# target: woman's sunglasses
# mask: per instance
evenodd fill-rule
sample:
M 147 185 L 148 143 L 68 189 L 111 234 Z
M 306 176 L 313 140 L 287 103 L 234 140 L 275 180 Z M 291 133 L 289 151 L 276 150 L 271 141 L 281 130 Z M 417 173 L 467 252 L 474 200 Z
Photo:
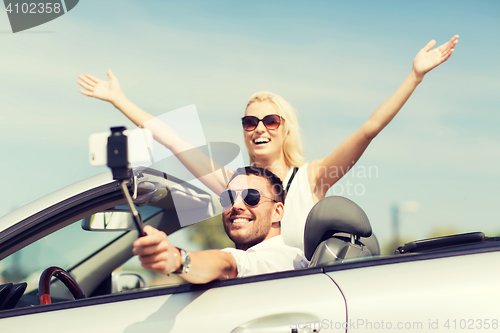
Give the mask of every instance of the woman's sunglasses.
M 261 197 L 268 199 L 274 202 L 279 202 L 275 200 L 261 195 L 260 191 L 256 189 L 246 189 L 241 191 L 241 196 L 245 204 L 251 207 L 255 207 L 260 203 Z M 227 190 L 222 192 L 220 196 L 219 200 L 223 208 L 228 208 L 232 207 L 237 198 L 238 192 L 231 190 Z
M 266 115 L 263 119 L 260 119 L 254 116 L 246 116 L 242 118 L 242 125 L 245 131 L 252 131 L 256 129 L 258 125 L 261 121 L 268 130 L 274 130 L 280 127 L 282 117 L 276 114 Z

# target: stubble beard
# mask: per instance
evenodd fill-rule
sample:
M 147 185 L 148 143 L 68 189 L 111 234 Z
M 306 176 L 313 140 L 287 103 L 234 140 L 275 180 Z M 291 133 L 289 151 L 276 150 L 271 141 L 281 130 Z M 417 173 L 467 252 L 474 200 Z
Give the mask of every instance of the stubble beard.
M 250 228 L 247 228 L 243 226 L 236 228 L 232 228 L 232 222 L 224 222 L 224 228 L 226 233 L 230 239 L 234 242 L 237 249 L 246 250 L 251 247 L 264 241 L 268 234 L 269 230 L 266 231 L 263 223 L 257 225 L 256 220 L 252 220 L 254 221 L 248 223 L 252 224 Z M 242 229 L 245 229 L 242 234 L 240 231 Z

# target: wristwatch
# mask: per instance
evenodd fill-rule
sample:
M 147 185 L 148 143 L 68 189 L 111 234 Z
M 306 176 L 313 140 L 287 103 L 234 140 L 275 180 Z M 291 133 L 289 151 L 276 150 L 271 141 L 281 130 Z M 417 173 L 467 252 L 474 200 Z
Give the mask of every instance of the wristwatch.
M 172 273 L 179 274 L 185 274 L 189 272 L 191 264 L 190 257 L 188 252 L 182 249 L 177 247 L 178 251 L 179 250 L 181 257 L 181 265 L 177 271 L 176 271 Z

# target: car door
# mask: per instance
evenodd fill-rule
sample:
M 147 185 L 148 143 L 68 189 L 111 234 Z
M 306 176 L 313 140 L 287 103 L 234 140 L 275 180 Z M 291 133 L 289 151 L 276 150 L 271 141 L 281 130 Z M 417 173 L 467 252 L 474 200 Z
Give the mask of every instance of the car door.
M 297 271 L 283 272 L 251 277 L 218 281 L 205 285 L 184 284 L 171 287 L 160 287 L 55 304 L 24 309 L 10 310 L 11 316 L 4 312 L 0 321 L 2 332 L 52 332 L 55 327 L 63 327 L 65 332 L 196 332 L 296 332 L 317 332 L 344 331 L 343 324 L 346 320 L 346 311 L 344 299 L 336 284 L 319 267 Z

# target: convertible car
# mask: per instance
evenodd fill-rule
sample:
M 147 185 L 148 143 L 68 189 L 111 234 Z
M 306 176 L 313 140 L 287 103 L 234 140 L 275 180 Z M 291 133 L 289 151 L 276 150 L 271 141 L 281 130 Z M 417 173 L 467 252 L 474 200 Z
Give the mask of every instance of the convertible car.
M 106 173 L 67 187 L 0 218 L 0 332 L 52 332 L 57 329 L 66 332 L 257 332 L 436 331 L 450 332 L 468 329 L 498 331 L 500 316 L 500 239 L 477 232 L 412 242 L 395 249 L 395 254 L 380 256 L 368 219 L 360 207 L 345 198 L 329 197 L 319 202 L 309 214 L 305 234 L 305 254 L 312 263 L 304 269 L 213 282 L 201 285 L 178 283 L 167 285 L 147 286 L 142 272 L 124 272 L 121 268 L 132 256 L 132 243 L 139 233 L 121 226 L 128 214 L 125 200 L 118 184 Z M 171 234 L 182 229 L 184 217 L 200 218 L 220 218 L 220 209 L 211 195 L 174 177 L 152 169 L 134 169 L 134 177 L 127 187 L 145 223 Z M 122 230 L 101 232 L 104 228 Z

